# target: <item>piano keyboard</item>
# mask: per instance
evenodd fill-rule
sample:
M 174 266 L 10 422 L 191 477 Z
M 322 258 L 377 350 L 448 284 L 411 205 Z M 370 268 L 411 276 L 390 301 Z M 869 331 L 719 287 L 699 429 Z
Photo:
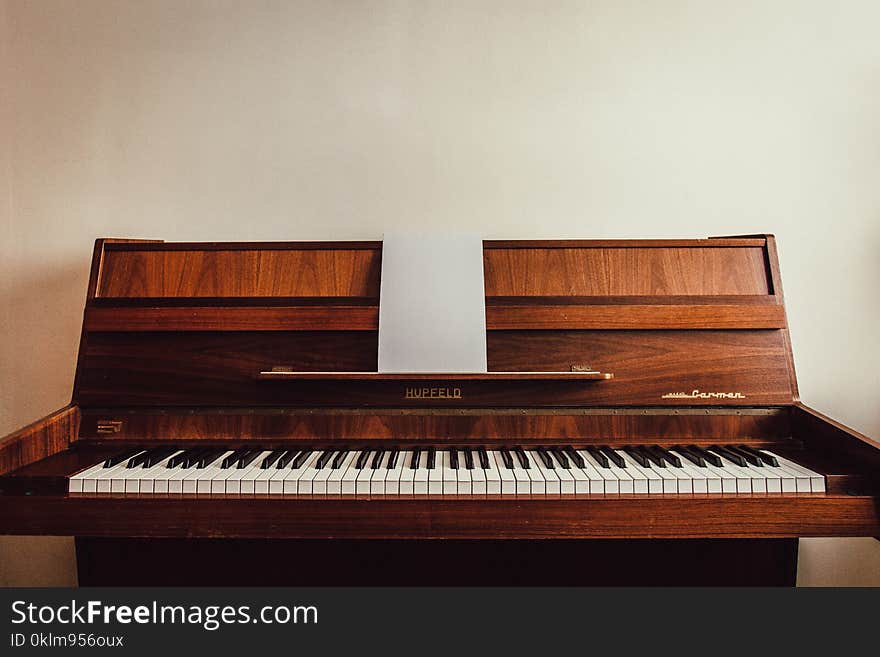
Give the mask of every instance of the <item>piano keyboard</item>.
M 701 447 L 689 444 L 666 449 L 655 445 L 614 448 L 600 446 L 577 449 L 573 447 L 438 449 L 432 447 L 400 449 L 282 449 L 242 448 L 234 450 L 213 447 L 185 449 L 166 447 L 128 450 L 86 469 L 69 478 L 70 493 L 117 494 L 334 495 L 462 495 L 687 494 L 816 493 L 825 491 L 825 477 L 768 450 L 758 450 L 746 445 Z

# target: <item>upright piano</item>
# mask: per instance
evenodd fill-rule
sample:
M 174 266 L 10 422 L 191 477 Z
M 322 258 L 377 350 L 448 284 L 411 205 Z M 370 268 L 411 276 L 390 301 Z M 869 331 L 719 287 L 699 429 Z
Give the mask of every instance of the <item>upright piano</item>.
M 773 236 L 764 235 L 694 240 L 560 241 L 483 241 L 487 372 L 390 373 L 377 371 L 382 242 L 174 243 L 103 239 L 95 244 L 71 404 L 0 440 L 0 534 L 75 536 L 80 585 L 404 584 L 673 584 L 794 585 L 798 537 L 880 536 L 880 450 L 878 444 L 800 403 Z

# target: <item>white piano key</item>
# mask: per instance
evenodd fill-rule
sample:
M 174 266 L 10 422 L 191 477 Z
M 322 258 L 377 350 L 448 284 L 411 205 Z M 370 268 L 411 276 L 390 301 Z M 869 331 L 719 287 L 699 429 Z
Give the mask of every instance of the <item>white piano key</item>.
M 435 450 L 434 468 L 428 469 L 428 494 L 434 495 L 443 493 L 443 477 L 442 450 Z M 427 469 L 428 454 L 426 453 L 421 456 L 425 461 L 425 465 Z
M 619 480 L 616 474 L 610 468 L 602 467 L 600 463 L 586 450 L 579 450 L 579 452 L 587 464 L 591 465 L 593 469 L 604 482 L 604 490 L 605 494 L 619 494 Z
M 560 479 L 554 468 L 547 467 L 539 454 L 535 450 L 530 450 L 525 452 L 530 461 L 532 468 L 540 474 L 544 481 L 544 493 L 548 495 L 557 495 L 561 494 Z M 558 465 L 553 461 L 554 466 Z
M 734 463 L 722 455 L 717 453 L 712 450 L 708 450 L 722 459 L 722 469 L 734 476 L 736 483 L 736 492 L 742 494 L 753 492 L 752 483 L 752 473 Z
M 678 467 L 666 461 L 666 468 L 667 472 L 675 476 L 677 480 L 677 488 L 676 492 L 679 494 L 691 494 L 694 492 L 693 485 L 693 480 L 691 475 L 688 470 L 684 467 L 684 459 L 680 459 L 682 462 L 682 467 Z
M 141 494 L 155 494 L 154 488 L 156 479 L 168 470 L 167 465 L 171 459 L 183 450 L 177 450 L 157 464 L 149 468 L 142 471 L 136 479 L 128 479 L 126 483 L 128 489 L 129 484 L 134 484 L 130 492 Z
M 430 482 L 430 474 L 435 471 L 427 469 L 427 463 L 428 455 L 426 450 L 422 449 L 420 453 L 418 466 L 414 472 L 413 479 L 413 486 L 414 494 L 421 495 L 429 494 Z
M 487 494 L 487 485 L 486 472 L 480 464 L 479 455 L 476 451 L 472 450 L 473 464 L 473 469 L 467 471 L 470 482 L 470 494 L 477 495 L 483 495 Z M 465 484 L 467 487 L 467 480 Z
M 347 471 L 352 468 L 356 460 L 356 456 L 357 452 L 348 452 L 338 468 L 331 470 L 327 480 L 326 491 L 328 495 L 341 495 L 343 491 L 342 488 L 342 483 Z
M 610 461 L 609 468 L 612 473 L 617 477 L 618 481 L 619 493 L 624 494 L 634 494 L 634 487 L 633 478 L 628 468 L 622 468 Z M 618 452 L 614 450 L 616 454 Z
M 813 471 L 805 467 L 768 450 L 761 450 L 776 458 L 781 468 L 785 469 L 795 475 L 797 492 L 826 492 L 825 477 L 821 474 Z M 810 489 L 806 489 L 808 485 Z
M 721 493 L 728 494 L 737 492 L 737 478 L 735 474 L 727 470 L 722 466 L 715 466 L 706 461 L 706 468 L 709 472 L 710 476 L 707 482 L 710 493 Z M 716 479 L 720 481 L 720 490 L 716 490 L 717 488 Z
M 516 485 L 516 494 L 521 495 L 530 494 L 532 490 L 532 478 L 527 470 L 522 467 L 516 454 L 510 451 L 510 456 L 513 464 L 512 471 Z
M 400 491 L 399 481 L 404 469 L 404 465 L 403 452 L 397 452 L 397 460 L 393 468 L 387 468 L 385 479 L 385 495 L 399 495 Z M 390 452 L 386 457 L 386 464 L 390 457 Z
M 573 479 L 574 483 L 574 492 L 577 494 L 589 494 L 591 491 L 591 479 L 588 473 L 583 469 L 577 466 L 574 460 L 569 457 L 569 461 L 571 466 L 569 472 Z M 600 484 L 604 493 L 604 480 Z
M 461 495 L 469 495 L 473 493 L 472 477 L 472 473 L 476 472 L 478 464 L 474 458 L 474 469 L 470 471 L 467 467 L 466 460 L 462 452 L 459 450 L 459 463 L 458 468 L 455 472 L 457 477 L 457 493 Z
M 530 480 L 530 494 L 537 495 L 545 495 L 547 490 L 546 480 L 542 472 L 537 466 L 535 462 L 535 456 L 530 450 L 522 450 L 526 457 L 526 461 L 530 467 L 524 468 Z M 513 459 L 518 462 L 515 454 Z
M 500 493 L 503 495 L 515 495 L 517 492 L 517 480 L 513 470 L 506 467 L 500 451 L 494 451 L 489 453 L 490 458 L 494 457 L 496 466 L 495 470 L 498 474 L 500 483 Z
M 410 495 L 414 494 L 414 479 L 416 470 L 411 467 L 413 452 L 410 450 L 402 451 L 399 459 L 401 470 L 398 486 L 400 495 Z
M 389 455 L 387 451 L 384 450 L 378 468 L 373 470 L 370 482 L 370 494 L 381 495 L 386 493 L 385 482 L 388 470 L 386 466 Z M 373 457 L 370 460 L 370 467 L 372 468 Z
M 284 470 L 285 474 L 282 480 L 281 491 L 283 495 L 292 496 L 298 495 L 300 491 L 299 486 L 299 480 L 309 469 L 320 456 L 321 451 L 311 451 L 299 467 L 294 469 L 289 467 Z M 242 480 L 242 494 L 253 493 L 252 481 L 246 475 Z M 270 491 L 272 487 L 271 484 L 275 479 L 270 480 Z M 310 479 L 309 481 L 309 491 L 310 489 Z
M 634 488 L 635 492 L 651 494 L 663 494 L 663 479 L 650 467 L 639 465 L 632 456 L 620 449 L 618 452 L 627 464 L 627 469 L 631 471 L 634 481 Z M 641 475 L 636 479 L 636 474 Z
M 340 490 L 342 495 L 352 495 L 357 493 L 357 478 L 362 471 L 356 467 L 357 461 L 362 454 L 362 450 L 356 450 L 352 452 L 352 458 L 346 471 L 342 476 L 340 480 Z
M 495 455 L 495 451 L 487 450 L 488 467 L 483 470 L 486 480 L 486 493 L 489 495 L 498 495 L 502 494 L 502 486 L 501 477 Z
M 457 471 L 451 467 L 451 455 L 449 450 L 445 449 L 437 451 L 437 461 L 442 473 L 442 490 L 443 494 L 457 494 L 458 478 Z
M 221 467 L 223 460 L 234 453 L 234 450 L 229 450 L 222 454 L 208 466 L 197 470 L 197 475 L 195 479 L 196 490 L 194 492 L 198 494 L 211 494 L 213 485 L 212 482 L 215 477 L 221 477 L 226 478 L 226 471 Z M 184 480 L 184 490 L 187 486 L 187 480 Z
M 84 485 L 87 480 L 94 482 L 94 477 L 104 469 L 104 461 L 85 469 L 71 476 L 68 483 L 68 491 L 72 493 L 79 493 L 84 492 Z
M 706 468 L 695 465 L 679 452 L 673 449 L 667 450 L 679 458 L 681 462 L 683 471 L 687 474 L 691 481 L 692 492 L 698 494 L 705 494 L 709 493 L 709 473 Z M 720 478 L 717 484 L 718 492 L 720 492 Z

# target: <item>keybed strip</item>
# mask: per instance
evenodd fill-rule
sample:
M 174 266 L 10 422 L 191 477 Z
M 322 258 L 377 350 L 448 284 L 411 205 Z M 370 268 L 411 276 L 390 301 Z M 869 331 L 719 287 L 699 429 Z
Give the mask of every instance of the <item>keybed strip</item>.
M 709 446 L 681 445 L 666 448 L 655 445 L 633 445 L 618 449 L 602 445 L 580 448 L 564 445 L 527 449 L 521 446 L 497 448 L 377 448 L 271 449 L 248 447 L 231 450 L 214 447 L 181 449 L 167 446 L 148 449 L 130 449 L 69 477 L 70 493 L 118 494 L 275 495 L 303 496 L 322 495 L 502 495 L 563 496 L 568 495 L 818 493 L 826 491 L 824 476 L 766 449 L 755 449 L 746 445 Z

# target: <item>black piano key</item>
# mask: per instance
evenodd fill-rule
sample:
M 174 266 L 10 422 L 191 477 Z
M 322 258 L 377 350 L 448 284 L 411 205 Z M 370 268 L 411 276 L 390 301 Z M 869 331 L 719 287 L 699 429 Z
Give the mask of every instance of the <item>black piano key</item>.
M 536 451 L 539 457 L 543 463 L 546 468 L 551 469 L 555 469 L 553 461 L 550 455 L 548 454 L 546 449 L 538 447 Z
M 427 469 L 434 469 L 436 464 L 436 451 L 434 447 L 429 447 L 427 450 Z
M 414 448 L 412 451 L 412 455 L 411 459 L 410 468 L 414 470 L 419 469 L 420 460 L 421 454 L 421 450 L 418 448 Z
M 300 468 L 303 464 L 312 454 L 312 450 L 302 450 L 291 462 L 291 469 L 296 469 Z
M 389 452 L 389 456 L 386 467 L 389 469 L 395 469 L 399 456 L 399 450 L 396 448 L 392 448 Z
M 657 445 L 654 445 L 650 447 L 654 453 L 663 458 L 665 462 L 674 467 L 681 468 L 681 462 L 680 458 L 661 447 Z
M 242 456 L 235 465 L 236 469 L 242 470 L 247 467 L 256 460 L 259 455 L 263 453 L 263 449 L 258 447 L 256 448 L 252 448 L 242 455 Z
M 489 461 L 487 452 L 484 446 L 477 449 L 481 469 L 489 469 Z
M 147 468 L 152 467 L 160 463 L 173 454 L 178 451 L 176 448 L 162 448 L 151 454 L 144 462 L 142 467 Z
M 526 454 L 524 450 L 520 447 L 515 447 L 513 451 L 517 458 L 520 464 L 523 469 L 530 469 L 530 463 Z
M 155 452 L 155 448 L 143 451 L 138 454 L 131 457 L 126 465 L 128 469 L 137 467 L 141 465 L 149 458 L 151 454 Z
M 133 448 L 125 451 L 105 459 L 103 467 L 108 468 L 118 465 L 130 459 L 144 451 L 142 448 Z
M 712 446 L 711 451 L 729 460 L 735 464 L 742 467 L 747 467 L 747 462 L 743 457 L 729 450 L 723 446 Z
M 267 469 L 271 467 L 287 452 L 283 449 L 277 449 L 270 452 L 270 454 L 265 457 L 261 463 L 261 469 Z
M 738 448 L 753 454 L 762 460 L 764 464 L 773 467 L 778 467 L 779 465 L 778 460 L 770 454 L 758 449 L 746 445 L 742 445 Z
M 747 461 L 751 465 L 757 467 L 763 467 L 763 463 L 760 457 L 740 448 L 736 446 L 727 446 L 727 450 L 739 455 Z
M 474 470 L 474 462 L 472 453 L 470 449 L 464 449 L 463 451 L 465 459 L 465 465 L 466 469 L 470 470 Z
M 666 457 L 663 456 L 663 453 L 657 445 L 642 445 L 638 447 L 648 459 L 650 461 L 659 468 L 666 468 Z
M 678 445 L 673 448 L 676 452 L 695 465 L 699 467 L 705 467 L 706 465 L 704 458 L 695 452 L 684 446 Z
M 601 452 L 606 455 L 617 467 L 622 468 L 626 468 L 626 463 L 622 456 L 620 456 L 614 449 L 604 446 L 600 448 Z
M 372 460 L 371 465 L 371 469 L 375 470 L 380 468 L 381 466 L 384 455 L 384 450 L 377 450 Z
M 581 455 L 571 446 L 566 446 L 564 449 L 565 454 L 573 461 L 576 467 L 583 469 L 585 466 L 585 461 Z
M 208 450 L 200 456 L 195 468 L 200 469 L 204 469 L 213 463 L 223 455 L 227 450 L 220 448 L 214 448 Z
M 286 467 L 292 461 L 297 457 L 300 451 L 295 449 L 291 449 L 286 451 L 278 460 L 277 465 L 277 469 L 282 469 Z
M 370 450 L 362 450 L 355 462 L 355 468 L 361 471 L 365 467 L 369 459 L 370 454 Z
M 175 468 L 182 464 L 186 459 L 188 455 L 191 450 L 187 449 L 189 450 L 184 450 L 172 457 L 166 465 L 167 468 Z
M 187 469 L 196 467 L 200 459 L 212 449 L 210 448 L 195 448 L 188 452 L 182 464 L 183 469 Z
M 637 446 L 628 446 L 622 450 L 631 457 L 642 467 L 651 469 L 651 462 L 643 452 Z
M 648 460 L 648 462 L 652 467 L 665 468 L 666 464 L 663 460 L 663 458 L 653 453 L 645 445 L 636 445 L 632 448 L 637 451 Z
M 513 469 L 513 461 L 511 456 L 509 450 L 505 448 L 501 448 L 500 451 L 503 463 L 506 469 Z
M 450 457 L 450 465 L 452 469 L 457 470 L 459 467 L 459 460 L 458 451 L 455 449 L 449 449 Z
M 345 447 L 337 453 L 332 462 L 332 469 L 339 469 L 349 453 Z
M 585 448 L 589 453 L 598 463 L 602 468 L 609 468 L 609 461 L 607 457 L 597 448 L 592 446 Z
M 706 462 L 716 467 L 722 467 L 722 462 L 719 456 L 701 447 L 694 445 L 689 445 L 688 449 L 693 452 L 704 458 Z
M 316 463 L 316 469 L 323 469 L 331 459 L 334 454 L 334 450 L 325 450 L 322 454 L 318 459 Z
M 221 464 L 221 469 L 227 469 L 236 466 L 240 459 L 249 452 L 249 448 L 243 447 L 235 450 L 229 455 L 224 458 Z
M 554 448 L 550 451 L 556 459 L 560 466 L 564 469 L 570 469 L 570 465 L 569 458 L 565 454 L 562 449 Z

